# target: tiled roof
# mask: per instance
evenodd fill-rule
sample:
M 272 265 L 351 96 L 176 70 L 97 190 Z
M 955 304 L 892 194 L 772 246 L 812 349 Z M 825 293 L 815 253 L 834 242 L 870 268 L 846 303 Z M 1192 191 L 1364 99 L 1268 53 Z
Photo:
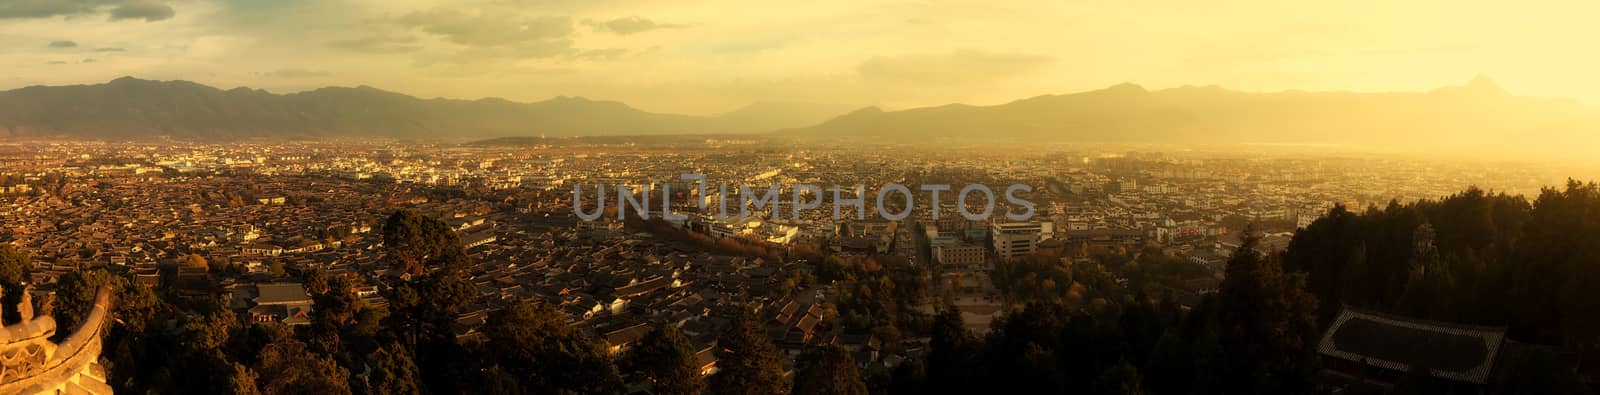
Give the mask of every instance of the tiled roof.
M 1505 327 L 1479 326 L 1437 322 L 1365 311 L 1346 307 L 1332 322 L 1322 337 L 1317 350 L 1322 355 L 1366 364 L 1375 367 L 1404 372 L 1414 367 L 1429 368 L 1436 377 L 1481 384 L 1486 383 L 1505 337 Z

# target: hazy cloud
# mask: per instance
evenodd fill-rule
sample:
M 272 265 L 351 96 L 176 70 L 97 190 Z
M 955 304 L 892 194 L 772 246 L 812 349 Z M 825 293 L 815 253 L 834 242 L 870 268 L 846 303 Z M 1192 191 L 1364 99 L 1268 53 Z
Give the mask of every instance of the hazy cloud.
M 123 52 L 127 51 L 123 48 L 115 47 L 106 47 L 102 48 L 97 48 L 92 51 L 96 52 Z
M 606 48 L 602 49 L 593 49 L 577 51 L 572 58 L 583 60 L 602 61 L 610 61 L 618 59 L 629 54 L 630 50 L 623 48 Z
M 925 83 L 970 83 L 1011 77 L 1040 71 L 1054 61 L 1050 57 L 1037 55 L 1012 53 L 995 53 L 972 50 L 961 50 L 950 53 L 936 54 L 922 54 L 874 57 L 860 64 L 857 68 L 858 75 L 865 80 Z
M 51 41 L 48 45 L 49 48 L 73 48 L 79 46 L 76 42 L 68 40 Z
M 169 6 L 160 2 L 153 0 L 135 0 L 122 3 L 113 9 L 110 14 L 110 20 L 114 21 L 128 19 L 142 19 L 148 22 L 152 22 L 159 21 L 171 18 L 175 15 L 175 11 Z
M 83 59 L 80 63 L 93 63 L 97 62 L 97 60 L 93 58 L 85 58 L 87 59 Z
M 607 21 L 597 21 L 589 20 L 584 22 L 596 31 L 603 31 L 610 32 L 621 35 L 629 35 L 648 31 L 662 29 L 679 29 L 688 27 L 687 25 L 667 23 L 661 23 L 648 19 L 637 17 L 629 17 L 625 18 L 620 18 Z
M 92 13 L 99 7 L 115 3 L 115 1 L 83 0 L 6 0 L 0 2 L 0 18 L 45 18 L 57 16 L 78 15 Z
M 0 19 L 15 18 L 48 18 L 60 16 L 72 16 L 96 14 L 110 10 L 110 20 L 133 19 L 143 19 L 147 21 L 157 21 L 171 18 L 175 14 L 172 8 L 157 0 L 0 0 Z
M 299 68 L 289 68 L 287 69 L 281 69 L 270 72 L 262 73 L 255 73 L 258 75 L 269 76 L 281 78 L 305 78 L 324 77 L 332 74 L 325 71 L 311 70 Z
M 46 63 L 50 65 L 62 65 L 68 63 L 64 61 L 50 61 Z
M 481 11 L 476 14 L 470 14 L 454 9 L 436 8 L 425 12 L 414 12 L 401 17 L 397 20 L 402 25 L 419 29 L 453 43 L 473 47 L 489 47 L 533 41 L 559 40 L 570 37 L 573 33 L 572 18 L 555 16 L 523 17 L 510 12 Z
M 529 41 L 508 45 L 470 47 L 449 51 L 434 51 L 420 54 L 416 59 L 418 65 L 445 64 L 475 64 L 481 66 L 487 66 L 498 60 L 533 59 L 553 58 L 577 53 L 573 46 L 573 39 L 547 39 Z
M 417 42 L 417 38 L 412 36 L 400 37 L 370 36 L 362 38 L 330 41 L 328 45 L 335 48 L 356 52 L 371 53 L 396 53 L 417 51 L 422 48 Z

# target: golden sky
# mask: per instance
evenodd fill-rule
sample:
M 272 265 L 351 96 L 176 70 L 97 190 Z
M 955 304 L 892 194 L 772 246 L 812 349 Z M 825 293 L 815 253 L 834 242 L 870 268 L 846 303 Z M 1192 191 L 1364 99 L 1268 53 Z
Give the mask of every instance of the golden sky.
M 1248 91 L 1310 90 L 1417 91 L 1463 83 L 1481 73 L 1516 94 L 1573 98 L 1600 104 L 1600 1 L 1140 1 L 889 1 L 829 0 L 794 2 L 735 0 L 0 0 L 0 90 L 30 85 L 99 83 L 124 75 L 153 79 L 185 79 L 225 88 L 248 86 L 282 93 L 332 85 L 366 85 L 426 97 L 498 97 L 529 102 L 563 95 L 622 101 L 649 111 L 706 114 L 725 112 L 759 100 L 904 107 L 951 103 L 992 104 L 1035 95 L 1074 92 L 1131 81 L 1153 89 L 1189 85 L 1218 85 Z

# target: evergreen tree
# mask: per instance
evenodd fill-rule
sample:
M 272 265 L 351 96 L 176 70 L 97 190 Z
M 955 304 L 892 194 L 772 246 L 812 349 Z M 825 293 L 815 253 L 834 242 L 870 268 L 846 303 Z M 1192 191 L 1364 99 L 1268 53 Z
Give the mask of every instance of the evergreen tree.
M 1306 361 L 1311 359 L 1310 348 L 1317 338 L 1316 312 L 1317 300 L 1304 290 L 1305 278 L 1303 274 L 1287 274 L 1272 256 L 1257 251 L 1260 238 L 1248 229 L 1244 240 L 1227 263 L 1226 276 L 1219 289 L 1221 306 L 1218 317 L 1219 330 L 1227 357 L 1228 384 L 1241 386 L 1230 392 L 1282 392 L 1299 390 L 1304 383 Z
M 1137 367 L 1125 361 L 1102 372 L 1095 384 L 1095 392 L 1099 394 L 1112 395 L 1141 395 L 1145 393 L 1141 386 L 1141 381 Z
M 426 217 L 408 210 L 398 210 L 387 219 L 383 228 L 383 240 L 387 253 L 385 257 L 391 267 L 413 276 L 421 274 L 431 269 L 460 269 L 466 267 L 465 251 L 460 247 L 459 238 L 449 225 L 437 219 Z
M 850 395 L 867 395 L 867 389 L 854 359 L 848 351 L 838 346 L 826 346 L 814 349 L 802 355 L 799 360 L 793 390 L 793 395 L 822 395 L 827 394 Z
M 284 336 L 263 348 L 255 371 L 259 372 L 258 384 L 263 395 L 344 394 L 351 394 L 348 371 L 327 357 L 310 352 L 305 344 L 288 336 Z
M 976 343 L 971 334 L 966 328 L 959 311 L 956 307 L 947 305 L 940 309 L 934 319 L 931 334 L 927 359 L 926 372 L 928 382 L 927 389 L 938 393 L 958 392 L 970 384 L 966 379 L 970 374 Z
M 891 395 L 916 395 L 932 393 L 939 393 L 926 386 L 927 381 L 926 364 L 920 359 L 912 358 L 904 361 L 896 367 L 891 374 L 891 380 L 888 392 Z
M 665 395 L 697 395 L 704 391 L 706 385 L 700 371 L 700 365 L 693 347 L 677 328 L 670 325 L 659 325 L 643 337 L 626 355 L 626 364 L 630 371 L 638 372 L 653 384 L 654 393 Z
M 393 343 L 380 349 L 369 356 L 367 364 L 369 371 L 364 379 L 366 388 L 365 393 L 373 395 L 413 395 L 421 393 L 418 368 L 405 348 L 398 344 Z
M 31 267 L 30 259 L 27 254 L 14 248 L 8 243 L 0 243 L 0 287 L 4 287 L 0 295 L 0 310 L 4 310 L 0 322 L 11 323 L 20 319 L 13 307 L 19 302 L 24 291 L 22 284 L 27 281 L 27 274 Z
M 226 393 L 232 395 L 259 395 L 260 392 L 255 382 L 257 375 L 247 367 L 237 363 L 233 363 L 233 373 L 229 377 L 229 381 L 230 385 Z
M 561 313 L 548 304 L 520 301 L 490 314 L 482 330 L 487 340 L 487 346 L 495 364 L 513 376 L 522 379 L 521 387 L 541 393 L 566 393 L 599 394 L 618 392 L 621 386 L 620 374 L 601 343 L 592 339 L 585 333 L 567 325 Z
M 776 348 L 767 337 L 767 333 L 753 308 L 745 305 L 734 318 L 729 329 L 718 340 L 717 365 L 720 371 L 711 378 L 710 390 L 715 395 L 763 395 L 784 394 L 788 392 L 789 387 L 784 378 L 781 359 Z

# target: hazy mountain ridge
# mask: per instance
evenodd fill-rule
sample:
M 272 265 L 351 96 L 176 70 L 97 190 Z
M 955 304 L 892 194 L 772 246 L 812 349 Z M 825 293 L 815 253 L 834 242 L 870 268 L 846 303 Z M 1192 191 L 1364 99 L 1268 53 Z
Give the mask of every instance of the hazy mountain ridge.
M 1422 92 L 1369 93 L 1288 91 L 1272 93 L 1239 92 L 1213 86 L 1147 90 L 1135 84 L 1122 84 L 1098 90 L 1069 94 L 1040 96 L 992 106 L 951 105 L 891 111 L 868 107 L 811 127 L 786 130 L 788 134 L 814 136 L 869 136 L 906 139 L 967 138 L 1086 142 L 1169 143 L 1314 143 L 1402 149 L 1422 143 L 1453 152 L 1496 150 L 1502 152 L 1538 152 L 1560 148 L 1574 155 L 1596 152 L 1595 132 L 1600 132 L 1600 111 L 1569 100 L 1513 96 L 1482 76 L 1466 84 Z
M 814 124 L 839 113 L 820 113 L 813 107 L 793 107 L 782 104 L 755 105 L 727 114 L 711 117 L 650 113 L 616 102 L 564 97 L 528 103 L 492 98 L 474 100 L 424 99 L 370 87 L 331 87 L 296 93 L 276 94 L 251 88 L 219 89 L 187 81 L 155 81 L 124 77 L 100 85 L 36 86 L 0 92 L 0 136 L 65 136 L 107 138 L 130 138 L 156 136 L 219 138 L 256 137 L 298 137 L 363 135 L 405 137 L 486 137 L 542 135 L 559 136 L 768 132 L 777 129 Z

